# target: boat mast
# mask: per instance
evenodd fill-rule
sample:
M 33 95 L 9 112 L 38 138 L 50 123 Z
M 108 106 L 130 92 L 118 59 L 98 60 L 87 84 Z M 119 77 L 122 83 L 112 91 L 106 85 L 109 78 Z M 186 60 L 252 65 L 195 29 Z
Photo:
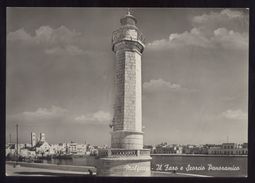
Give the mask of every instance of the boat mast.
M 16 124 L 16 147 L 17 145 L 16 150 L 16 155 L 17 157 L 16 156 L 18 162 L 19 151 L 18 153 L 18 124 Z
M 12 143 L 11 140 L 11 134 L 9 134 L 10 145 Z

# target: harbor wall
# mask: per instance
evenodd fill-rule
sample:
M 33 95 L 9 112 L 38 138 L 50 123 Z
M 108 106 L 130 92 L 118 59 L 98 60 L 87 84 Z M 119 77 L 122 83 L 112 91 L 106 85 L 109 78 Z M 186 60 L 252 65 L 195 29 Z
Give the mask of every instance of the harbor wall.
M 48 164 L 42 163 L 34 163 L 20 162 L 10 161 L 6 161 L 6 164 L 12 165 L 16 165 L 17 164 L 23 167 L 40 168 L 47 169 L 58 170 L 71 171 L 84 172 L 88 172 L 88 170 L 91 170 L 92 172 L 96 172 L 96 168 L 92 166 L 81 166 L 65 165 Z

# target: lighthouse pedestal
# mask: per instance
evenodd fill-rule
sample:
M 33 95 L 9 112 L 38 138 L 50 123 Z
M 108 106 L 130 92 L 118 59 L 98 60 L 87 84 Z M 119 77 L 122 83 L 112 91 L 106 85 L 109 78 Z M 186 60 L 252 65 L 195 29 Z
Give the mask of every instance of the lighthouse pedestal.
M 99 157 L 100 157 L 97 161 L 97 175 L 100 176 L 150 176 L 151 174 L 151 163 L 150 150 L 148 149 L 134 150 L 130 149 L 126 150 L 124 149 L 110 148 L 112 149 L 102 150 L 99 153 Z

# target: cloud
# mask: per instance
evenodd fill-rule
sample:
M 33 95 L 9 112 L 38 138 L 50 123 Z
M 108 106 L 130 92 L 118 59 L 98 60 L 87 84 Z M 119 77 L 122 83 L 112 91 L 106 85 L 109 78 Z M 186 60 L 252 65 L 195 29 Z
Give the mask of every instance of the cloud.
M 62 25 L 63 26 L 57 27 L 59 28 L 54 29 L 49 26 L 42 26 L 35 30 L 35 34 L 33 35 L 32 35 L 27 32 L 26 32 L 24 28 L 19 29 L 13 32 L 8 33 L 7 38 L 7 40 L 12 41 L 26 41 L 31 43 L 42 44 L 54 45 L 55 44 L 70 44 L 78 40 L 81 35 L 81 33 L 74 31 L 76 30 L 71 30 L 66 27 Z
M 244 34 L 232 31 L 234 30 L 228 30 L 225 28 L 219 28 L 215 30 L 214 31 L 214 35 L 211 39 L 212 43 L 215 45 L 220 45 L 224 48 L 241 49 L 247 49 L 248 47 L 248 35 L 243 33 Z
M 240 109 L 234 110 L 232 110 L 230 109 L 222 113 L 222 116 L 227 119 L 234 120 L 247 120 L 248 118 L 248 114 L 244 112 Z
M 47 108 L 43 108 L 41 107 L 37 109 L 34 111 L 27 111 L 7 116 L 7 120 L 11 122 L 16 122 L 18 121 L 23 123 L 26 124 L 32 125 L 37 123 L 38 124 L 46 124 L 51 123 L 52 125 L 61 123 L 62 124 L 78 123 L 81 124 L 110 124 L 108 123 L 112 120 L 112 116 L 110 113 L 100 110 L 94 113 L 91 113 L 84 115 L 77 116 L 72 112 L 64 108 L 58 107 L 60 106 L 56 106 L 52 106 Z
M 77 121 L 84 122 L 84 123 L 91 124 L 108 124 L 112 118 L 111 114 L 107 112 L 103 111 L 99 110 L 101 111 L 98 111 L 94 113 L 78 116 L 74 118 L 76 122 Z
M 22 29 L 18 29 L 17 31 L 11 32 L 7 35 L 7 40 L 10 41 L 20 41 L 29 42 L 33 42 L 33 37 L 24 30 L 24 28 L 20 28 Z
M 213 35 L 209 37 L 207 37 L 202 31 L 197 28 L 193 28 L 190 32 L 186 31 L 182 33 L 178 34 L 176 33 L 170 34 L 169 39 L 156 40 L 150 43 L 148 43 L 148 49 L 154 50 L 158 50 L 177 49 L 185 47 L 192 46 L 203 48 L 209 48 L 209 49 L 213 48 L 236 49 L 247 49 L 248 47 L 248 35 L 245 33 L 241 33 L 235 32 L 232 30 L 228 30 L 225 28 L 219 28 L 215 30 L 213 30 Z
M 144 82 L 143 85 L 143 89 L 146 91 L 151 92 L 161 90 L 168 90 L 175 91 L 180 89 L 182 87 L 178 84 L 172 83 L 165 81 L 162 79 L 153 79 L 148 82 Z
M 244 17 L 246 17 L 243 12 L 238 11 L 234 11 L 226 9 L 218 13 L 214 12 L 193 17 L 192 21 L 193 23 L 193 27 L 191 30 L 180 33 L 174 33 L 170 34 L 168 39 L 155 40 L 147 45 L 148 49 L 153 50 L 162 50 L 177 49 L 187 47 L 194 47 L 214 49 L 216 48 L 233 49 L 238 49 L 242 50 L 244 49 L 248 50 L 248 25 L 243 27 L 243 29 L 240 29 L 241 23 L 245 24 L 245 20 Z M 233 22 L 235 23 L 229 23 L 229 21 Z
M 214 21 L 221 22 L 224 20 L 230 20 L 235 19 L 244 18 L 244 13 L 240 11 L 236 10 L 224 9 L 222 11 L 218 13 L 219 12 L 213 12 L 213 11 L 209 13 L 200 15 L 198 16 L 194 16 L 192 20 L 194 23 L 203 24 L 207 24 L 209 20 L 210 21 Z
M 66 45 L 68 46 L 60 47 L 56 47 L 48 49 L 45 50 L 45 53 L 49 55 L 82 55 L 87 54 L 87 52 L 83 50 L 76 46 L 72 45 Z
M 77 40 L 81 35 L 81 33 L 77 32 L 74 30 L 70 30 L 66 27 L 62 25 L 63 26 L 57 27 L 59 28 L 54 29 L 49 26 L 42 26 L 38 29 L 35 32 L 35 36 L 34 38 L 37 43 L 44 43 L 55 44 L 57 43 L 70 44 Z
M 206 37 L 201 33 L 199 29 L 195 28 L 192 29 L 192 30 L 181 33 L 180 34 L 176 33 L 170 34 L 169 38 L 168 39 L 156 40 L 150 43 L 148 43 L 148 48 L 157 50 L 158 49 L 172 49 L 187 46 L 207 47 L 211 47 L 210 40 L 210 39 Z
M 35 31 L 34 35 L 28 34 L 30 33 L 26 32 L 24 28 L 22 28 L 16 31 L 8 33 L 7 38 L 8 41 L 13 42 L 19 42 L 24 43 L 30 45 L 34 45 L 41 46 L 45 53 L 49 55 L 81 55 L 85 53 L 85 51 L 81 49 L 78 45 L 80 41 L 82 34 L 73 30 L 71 30 L 66 27 L 62 25 L 62 26 L 59 27 L 55 29 L 50 27 L 51 26 L 42 26 L 35 30 Z
M 7 115 L 7 119 L 8 123 L 17 122 L 24 124 L 30 124 L 28 125 L 38 124 L 57 123 L 61 122 L 61 123 L 69 116 L 69 112 L 67 109 L 56 106 L 53 105 L 53 106 L 46 108 L 40 107 L 34 111 L 27 111 L 10 115 Z
M 23 112 L 22 115 L 23 116 L 26 118 L 34 119 L 35 118 L 49 118 L 63 116 L 67 111 L 66 109 L 52 105 L 54 106 L 49 107 L 51 108 L 39 108 L 35 111 L 31 112 Z
M 207 29 L 215 29 L 219 27 L 222 27 L 233 28 L 237 31 L 245 31 L 246 28 L 247 30 L 248 24 L 248 13 L 245 13 L 242 11 L 231 9 L 223 9 L 222 11 L 218 12 L 212 12 L 204 14 L 198 16 L 194 16 L 192 19 L 192 23 L 194 27 L 199 27 Z

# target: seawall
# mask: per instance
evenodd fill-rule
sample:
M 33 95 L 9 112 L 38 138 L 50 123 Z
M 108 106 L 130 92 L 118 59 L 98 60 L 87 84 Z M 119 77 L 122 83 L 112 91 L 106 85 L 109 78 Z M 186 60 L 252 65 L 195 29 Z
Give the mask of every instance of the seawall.
M 222 155 L 206 154 L 149 154 L 152 156 L 179 156 L 194 157 L 247 157 L 247 155 Z
M 96 168 L 92 166 L 81 166 L 65 165 L 48 164 L 42 163 L 34 163 L 20 162 L 10 161 L 6 161 L 6 164 L 13 165 L 18 164 L 23 167 L 39 168 L 46 169 L 58 170 L 69 171 L 84 172 L 88 172 L 88 170 L 91 170 L 92 172 L 96 172 Z

